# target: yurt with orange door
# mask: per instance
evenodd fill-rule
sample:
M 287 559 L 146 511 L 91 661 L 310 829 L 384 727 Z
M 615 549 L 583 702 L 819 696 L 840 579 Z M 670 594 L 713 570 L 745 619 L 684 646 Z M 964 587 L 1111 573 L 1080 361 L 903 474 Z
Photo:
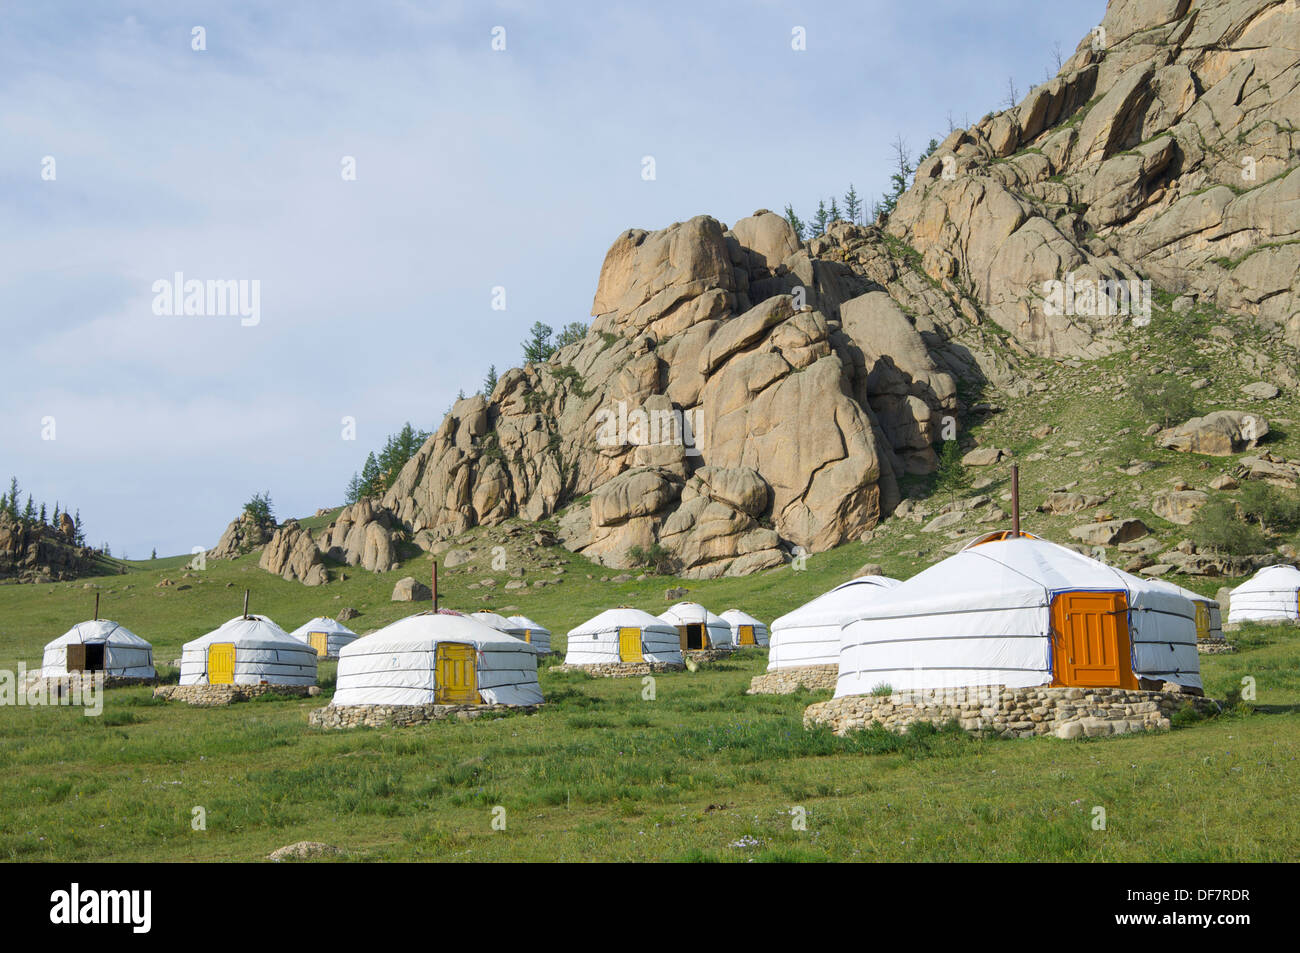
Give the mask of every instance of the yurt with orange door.
M 982 686 L 1030 687 L 1043 685 L 1158 689 L 1166 680 L 1193 689 L 1201 689 L 1195 608 L 1190 600 L 1170 587 L 1140 578 L 1038 537 L 997 532 L 975 540 L 953 556 L 912 577 L 864 607 L 860 616 L 843 628 L 836 697 L 869 694 L 886 685 L 895 692 Z

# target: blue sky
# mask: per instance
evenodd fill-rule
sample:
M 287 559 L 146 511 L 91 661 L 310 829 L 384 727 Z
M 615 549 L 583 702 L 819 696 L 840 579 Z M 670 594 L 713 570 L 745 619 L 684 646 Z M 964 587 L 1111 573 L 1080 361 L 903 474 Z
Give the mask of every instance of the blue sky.
M 12 474 L 40 500 L 79 507 L 90 540 L 137 559 L 210 545 L 253 492 L 270 491 L 281 518 L 336 504 L 367 453 L 406 420 L 432 431 L 459 390 L 476 391 L 488 366 L 515 367 L 529 325 L 587 321 L 601 260 L 626 227 L 656 228 L 706 212 L 729 224 L 759 208 L 794 206 L 804 215 L 852 182 L 865 197 L 885 190 L 895 134 L 914 148 L 1000 106 L 1012 76 L 1022 95 L 1053 66 L 1056 42 L 1067 57 L 1105 12 L 1104 0 L 997 0 L 993 2 L 716 3 L 521 3 L 42 3 L 0 12 L 0 480 Z M 188 278 L 259 280 L 261 323 L 244 327 L 237 316 L 155 316 L 152 285 L 180 271 Z M 791 50 L 793 27 L 806 29 L 807 50 Z M 491 309 L 492 287 L 506 288 L 506 310 Z M 491 50 L 493 26 L 505 27 L 506 50 Z M 356 158 L 355 182 L 340 175 L 344 155 Z M 192 50 L 193 27 L 206 29 L 206 51 Z M 343 417 L 356 418 L 356 441 L 343 440 Z M 655 157 L 655 181 L 640 176 L 645 155 Z M 44 157 L 53 156 L 55 179 L 42 179 Z

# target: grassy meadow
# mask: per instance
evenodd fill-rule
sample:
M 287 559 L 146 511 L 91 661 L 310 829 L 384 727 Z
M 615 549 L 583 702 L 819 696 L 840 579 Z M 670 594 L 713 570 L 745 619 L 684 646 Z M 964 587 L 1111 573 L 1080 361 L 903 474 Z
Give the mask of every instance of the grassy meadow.
M 547 703 L 539 714 L 396 730 L 318 731 L 306 727 L 308 711 L 329 700 L 335 664 L 322 663 L 319 699 L 254 701 L 211 710 L 153 701 L 149 688 L 110 689 L 102 717 L 85 717 L 77 708 L 0 708 L 0 858 L 17 861 L 261 860 L 280 846 L 307 839 L 337 846 L 352 860 L 1223 860 L 1296 860 L 1300 855 L 1297 761 L 1300 744 L 1300 638 L 1293 628 L 1270 626 L 1241 633 L 1239 654 L 1203 659 L 1209 693 L 1222 697 L 1248 675 L 1258 680 L 1257 708 L 1181 726 L 1166 734 L 1085 741 L 981 739 L 950 731 L 868 732 L 846 739 L 802 728 L 802 709 L 824 695 L 745 696 L 749 679 L 766 667 L 764 650 L 748 650 L 725 662 L 657 678 L 654 700 L 644 700 L 642 682 L 541 672 Z M 38 664 L 42 644 L 90 614 L 97 585 L 105 614 L 152 640 L 166 677 L 181 644 L 239 613 L 243 587 L 253 589 L 253 608 L 289 627 L 349 604 L 363 611 L 353 627 L 365 632 L 412 610 L 387 600 L 396 577 L 427 573 L 427 555 L 382 578 L 362 571 L 314 590 L 270 576 L 249 556 L 182 577 L 181 558 L 133 565 L 127 574 L 68 584 L 0 587 L 0 668 Z M 692 596 L 719 610 L 737 603 L 768 619 L 847 577 L 868 557 L 866 546 L 855 544 L 809 558 L 806 572 L 783 568 L 746 579 L 688 583 Z M 561 653 L 566 629 L 604 607 L 622 602 L 659 610 L 669 578 L 601 584 L 607 571 L 560 550 L 565 582 L 518 597 L 513 605 L 554 629 Z M 477 608 L 482 602 L 466 586 L 482 572 L 442 573 L 443 605 Z M 895 555 L 885 568 L 898 576 L 920 568 Z M 1091 829 L 1096 806 L 1106 808 L 1106 831 Z M 191 828 L 196 806 L 205 811 L 206 831 Z M 192 588 L 154 588 L 161 577 Z

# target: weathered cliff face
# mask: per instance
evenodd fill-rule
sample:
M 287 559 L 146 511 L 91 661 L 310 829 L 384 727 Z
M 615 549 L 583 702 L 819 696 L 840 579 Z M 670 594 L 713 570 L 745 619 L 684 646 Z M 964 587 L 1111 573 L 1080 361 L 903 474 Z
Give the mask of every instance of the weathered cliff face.
M 420 541 L 441 538 L 516 515 L 537 520 L 564 510 L 560 524 L 564 544 L 611 567 L 630 567 L 636 551 L 662 547 L 686 577 L 737 574 L 775 565 L 798 546 L 813 552 L 855 538 L 893 509 L 901 475 L 930 472 L 945 423 L 982 393 L 1020 396 L 1036 386 L 1015 355 L 1086 358 L 1114 351 L 1135 320 L 1073 291 L 1150 279 L 1157 288 L 1246 314 L 1300 343 L 1300 179 L 1295 122 L 1300 115 L 1300 8 L 1275 0 L 1113 0 L 1098 33 L 1085 39 L 1054 79 L 1033 89 L 1017 107 L 952 133 L 924 163 L 884 229 L 839 223 L 804 245 L 781 217 L 763 210 L 729 227 L 705 215 L 655 231 L 631 229 L 614 240 L 597 281 L 590 334 L 544 363 L 507 372 L 491 395 L 460 400 L 380 503 Z M 1066 300 L 1055 300 L 1052 281 L 1070 285 Z
M 897 476 L 932 469 L 940 418 L 956 412 L 957 379 L 983 381 L 978 359 L 950 339 L 974 326 L 929 280 L 894 259 L 878 229 L 839 224 L 819 244 L 821 258 L 802 247 L 784 218 L 762 210 L 730 229 L 706 215 L 654 232 L 630 230 L 613 242 L 598 279 L 590 333 L 546 362 L 505 373 L 490 400 L 480 396 L 458 401 L 437 432 L 403 471 L 381 503 L 413 531 L 445 536 L 514 516 L 539 520 L 578 500 L 563 522 L 565 544 L 609 566 L 629 567 L 633 548 L 664 547 L 687 577 L 743 573 L 779 564 L 795 546 L 814 552 L 846 541 L 873 526 L 897 499 Z
M 72 540 L 74 529 L 70 519 L 65 522 L 62 530 L 57 531 L 47 526 L 27 524 L 0 513 L 0 580 L 11 580 L 22 583 L 64 581 L 91 574 L 100 574 L 109 571 L 98 563 L 93 550 L 75 545 Z
M 954 131 L 918 169 L 915 185 L 900 201 L 887 230 L 922 253 L 925 270 L 956 298 L 968 291 L 983 310 L 1031 351 L 1046 356 L 1095 356 L 1112 350 L 1126 316 L 1090 313 L 1054 314 L 1044 306 L 1044 283 L 1072 274 L 1083 281 L 1149 279 L 1160 289 L 1190 295 L 1281 329 L 1291 344 L 1300 342 L 1300 178 L 1297 167 L 1300 109 L 1300 7 L 1282 0 L 1112 0 L 1098 31 L 1083 41 L 1056 78 L 1033 89 L 1016 108 L 987 117 L 971 129 Z

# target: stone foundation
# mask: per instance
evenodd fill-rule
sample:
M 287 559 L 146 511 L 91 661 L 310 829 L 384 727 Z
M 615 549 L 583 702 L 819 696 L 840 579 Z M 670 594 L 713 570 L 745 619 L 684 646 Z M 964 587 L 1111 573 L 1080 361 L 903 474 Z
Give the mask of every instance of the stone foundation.
M 731 658 L 735 649 L 729 648 L 717 648 L 686 650 L 682 652 L 683 658 L 697 663 L 706 663 Z
M 910 725 L 923 721 L 938 725 L 956 721 L 967 731 L 991 731 L 1002 737 L 1023 737 L 1051 734 L 1065 739 L 1170 729 L 1172 715 L 1187 704 L 1204 713 L 1216 713 L 1221 707 L 1214 700 L 1184 692 L 1066 687 L 1041 687 L 1018 689 L 994 687 L 903 693 L 886 696 L 856 695 L 812 704 L 804 712 L 804 726 L 827 725 L 839 736 L 877 723 L 892 731 L 905 732 Z
M 1197 649 L 1199 653 L 1212 655 L 1221 654 L 1228 654 L 1236 651 L 1236 647 L 1225 639 L 1212 639 L 1208 640 L 1198 640 Z
M 641 662 L 637 663 L 625 662 L 627 663 L 563 664 L 548 667 L 548 671 L 560 673 L 574 671 L 585 672 L 594 678 L 599 677 L 615 678 L 624 677 L 639 677 L 651 674 L 681 671 L 686 669 L 685 664 L 657 662 Z
M 272 693 L 296 697 L 306 697 L 318 695 L 320 691 L 318 686 L 294 686 L 262 683 L 258 684 L 216 685 L 163 685 L 156 687 L 153 693 L 154 697 L 183 702 L 198 707 L 217 707 L 248 700 L 261 695 Z
M 423 705 L 368 705 L 328 706 L 313 710 L 309 716 L 309 725 L 316 728 L 329 729 L 346 729 L 360 727 L 407 727 L 446 719 L 471 720 L 491 712 L 534 714 L 540 706 L 516 706 L 497 704 L 469 704 L 465 705 L 427 704 Z
M 815 665 L 780 669 L 753 677 L 747 694 L 790 694 L 801 688 L 805 688 L 811 691 L 834 691 L 838 677 L 838 665 Z
M 27 677 L 27 685 L 36 680 L 45 681 L 44 689 L 48 695 L 68 694 L 78 691 L 83 691 L 85 686 L 94 687 L 97 675 L 102 673 L 71 673 L 63 675 L 43 676 L 33 673 Z M 158 684 L 158 678 L 132 677 L 103 675 L 103 689 Z

